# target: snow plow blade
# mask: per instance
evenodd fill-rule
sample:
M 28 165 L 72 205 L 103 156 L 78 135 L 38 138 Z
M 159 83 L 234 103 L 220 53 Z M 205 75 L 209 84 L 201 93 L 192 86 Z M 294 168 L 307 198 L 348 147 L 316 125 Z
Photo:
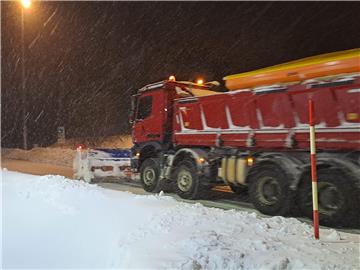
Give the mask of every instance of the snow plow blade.
M 131 153 L 130 149 L 106 149 L 102 148 L 90 149 L 78 148 L 73 162 L 74 176 L 75 179 L 82 179 L 90 183 L 93 179 L 100 178 L 107 178 L 109 177 L 119 179 L 130 179 L 132 174 L 131 175 L 130 157 Z

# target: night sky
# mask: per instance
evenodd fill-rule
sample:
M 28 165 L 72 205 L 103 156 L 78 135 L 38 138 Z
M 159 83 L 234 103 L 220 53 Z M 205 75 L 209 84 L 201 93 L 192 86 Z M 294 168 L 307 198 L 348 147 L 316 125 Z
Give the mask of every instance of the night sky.
M 317 54 L 360 47 L 360 2 L 162 2 L 33 2 L 25 17 L 26 108 L 28 112 L 29 143 L 46 146 L 56 141 L 56 126 L 65 125 L 68 138 L 112 135 L 131 132 L 127 121 L 131 95 L 146 84 L 165 79 L 174 73 L 179 80 L 193 80 L 198 76 L 203 76 L 207 80 L 217 80 L 221 82 L 223 76 L 247 71 Z M 20 147 L 22 140 L 21 41 L 21 7 L 18 2 L 1 2 L 1 135 L 3 147 Z

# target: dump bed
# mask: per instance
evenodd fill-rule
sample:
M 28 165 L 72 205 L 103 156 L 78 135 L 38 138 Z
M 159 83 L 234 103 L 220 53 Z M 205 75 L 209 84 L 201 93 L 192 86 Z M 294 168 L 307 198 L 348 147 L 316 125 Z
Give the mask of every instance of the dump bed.
M 173 140 L 176 145 L 223 146 L 235 147 L 247 149 L 309 149 L 309 139 L 307 103 L 310 98 L 314 100 L 317 138 L 317 148 L 327 150 L 360 150 L 360 79 L 359 72 L 336 77 L 309 81 L 291 85 L 275 85 L 256 88 L 249 90 L 234 91 L 201 97 L 192 97 L 182 98 L 175 101 L 173 125 L 174 127 Z

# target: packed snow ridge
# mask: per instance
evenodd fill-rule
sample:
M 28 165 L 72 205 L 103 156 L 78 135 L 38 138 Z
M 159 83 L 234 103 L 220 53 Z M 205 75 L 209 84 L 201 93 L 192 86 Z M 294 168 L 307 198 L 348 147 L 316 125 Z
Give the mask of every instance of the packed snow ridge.
M 36 176 L 2 170 L 3 208 L 2 236 L 3 246 L 2 267 L 8 268 L 95 268 L 218 269 L 357 269 L 359 265 L 359 251 L 358 236 L 349 234 L 341 234 L 334 230 L 321 230 L 322 241 L 313 240 L 311 227 L 292 218 L 275 217 L 271 218 L 262 218 L 253 213 L 207 208 L 199 204 L 189 204 L 177 201 L 171 197 L 159 195 L 140 196 L 125 192 L 115 191 L 58 176 Z

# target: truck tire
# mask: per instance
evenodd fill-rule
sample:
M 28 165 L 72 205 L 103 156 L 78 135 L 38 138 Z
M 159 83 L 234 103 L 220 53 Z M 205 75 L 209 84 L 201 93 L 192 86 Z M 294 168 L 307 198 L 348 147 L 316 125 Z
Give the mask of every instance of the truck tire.
M 328 168 L 324 169 L 320 169 L 317 174 L 318 178 L 318 194 L 319 216 L 319 221 L 321 225 L 335 226 L 352 225 L 356 225 L 353 223 L 359 223 L 359 214 L 355 209 L 358 202 L 358 194 L 359 190 L 355 187 L 354 182 L 346 173 L 336 168 Z M 312 218 L 313 211 L 312 206 L 312 188 L 310 176 L 304 177 L 298 190 L 299 206 L 302 213 L 307 217 Z
M 180 162 L 175 170 L 174 177 L 174 185 L 175 193 L 179 195 L 181 198 L 186 199 L 193 200 L 199 198 L 200 192 L 200 181 L 199 177 L 197 173 L 196 166 L 192 160 L 187 159 Z
M 249 192 L 250 199 L 257 210 L 264 214 L 271 215 L 277 215 L 284 216 L 290 213 L 294 199 L 294 192 L 289 188 L 290 182 L 287 175 L 284 170 L 277 166 L 279 165 L 266 163 L 267 164 L 260 164 L 256 167 L 254 166 L 248 176 Z
M 161 191 L 160 174 L 160 166 L 159 159 L 157 158 L 149 158 L 142 162 L 140 169 L 140 181 L 144 190 L 148 192 L 150 192 L 157 193 Z

